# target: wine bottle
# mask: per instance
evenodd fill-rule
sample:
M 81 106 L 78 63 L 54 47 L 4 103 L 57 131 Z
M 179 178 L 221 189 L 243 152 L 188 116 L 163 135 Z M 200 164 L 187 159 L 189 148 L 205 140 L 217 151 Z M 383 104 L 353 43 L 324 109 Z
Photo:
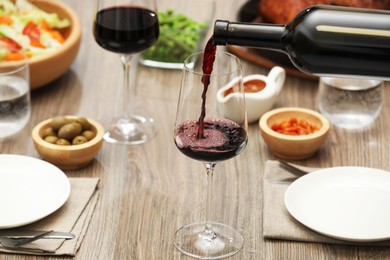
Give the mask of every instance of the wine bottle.
M 295 67 L 304 72 L 321 76 L 331 76 L 362 77 L 390 79 L 390 12 L 379 10 L 320 5 L 306 8 L 301 12 L 287 25 L 281 25 L 258 23 L 242 23 L 219 20 L 215 21 L 213 38 L 216 45 L 233 45 L 262 48 L 279 51 L 286 53 Z

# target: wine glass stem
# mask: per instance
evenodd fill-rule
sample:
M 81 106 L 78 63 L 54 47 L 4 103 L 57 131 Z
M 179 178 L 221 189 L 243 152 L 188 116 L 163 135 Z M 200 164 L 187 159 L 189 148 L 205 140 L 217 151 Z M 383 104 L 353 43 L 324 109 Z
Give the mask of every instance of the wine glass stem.
M 133 93 L 133 87 L 131 83 L 131 76 L 130 78 L 131 73 L 130 69 L 131 65 L 132 55 L 126 54 L 121 54 L 120 57 L 123 69 L 123 89 L 122 106 L 124 117 L 130 119 L 130 111 L 131 100 Z
M 206 216 L 205 235 L 211 239 L 215 238 L 215 234 L 210 223 L 211 217 L 211 211 L 213 184 L 213 174 L 216 163 L 205 163 L 206 170 L 207 176 L 207 190 L 206 209 Z

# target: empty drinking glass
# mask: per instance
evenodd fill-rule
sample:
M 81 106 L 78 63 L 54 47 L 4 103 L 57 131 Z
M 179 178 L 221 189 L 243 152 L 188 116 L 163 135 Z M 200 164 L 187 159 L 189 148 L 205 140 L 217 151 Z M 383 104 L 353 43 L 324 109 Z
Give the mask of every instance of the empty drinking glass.
M 370 79 L 362 79 L 321 77 L 320 79 L 318 100 L 320 112 L 329 119 L 332 124 L 337 127 L 347 129 L 359 129 L 369 125 L 377 118 L 381 111 L 383 96 L 383 81 Z

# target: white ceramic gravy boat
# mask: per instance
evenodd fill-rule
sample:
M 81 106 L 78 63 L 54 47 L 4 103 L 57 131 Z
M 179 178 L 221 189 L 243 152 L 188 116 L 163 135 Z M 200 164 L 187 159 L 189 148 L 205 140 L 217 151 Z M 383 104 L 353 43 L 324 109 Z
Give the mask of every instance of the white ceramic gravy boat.
M 257 92 L 245 92 L 245 97 L 247 114 L 248 124 L 256 121 L 266 112 L 271 109 L 277 97 L 283 86 L 286 75 L 285 71 L 282 67 L 274 66 L 267 76 L 260 74 L 249 75 L 243 78 L 243 83 L 254 80 L 260 80 L 265 82 L 265 87 L 261 90 Z M 242 100 L 242 95 L 235 93 L 225 94 L 226 91 L 238 83 L 239 78 L 236 78 L 220 89 L 217 93 L 217 100 L 225 116 L 237 122 L 242 122 L 244 118 L 240 118 L 241 113 L 238 112 L 238 106 Z

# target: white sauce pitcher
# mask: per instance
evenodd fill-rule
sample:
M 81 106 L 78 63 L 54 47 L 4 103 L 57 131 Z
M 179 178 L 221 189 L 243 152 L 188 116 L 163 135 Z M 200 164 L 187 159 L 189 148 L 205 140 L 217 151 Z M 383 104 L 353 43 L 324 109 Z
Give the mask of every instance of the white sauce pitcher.
M 260 74 L 249 75 L 243 78 L 243 83 L 257 79 L 265 82 L 265 87 L 261 90 L 257 92 L 246 92 L 245 96 L 248 124 L 257 121 L 261 116 L 263 114 L 272 108 L 278 95 L 283 87 L 286 75 L 285 70 L 278 66 L 272 68 L 267 76 Z M 242 95 L 235 93 L 231 93 L 227 95 L 224 93 L 230 88 L 236 88 L 237 84 L 240 79 L 236 78 L 220 89 L 217 93 L 217 100 L 225 116 L 230 119 L 237 122 L 242 123 L 243 118 L 238 117 L 242 114 L 237 111 L 239 102 L 242 102 Z

